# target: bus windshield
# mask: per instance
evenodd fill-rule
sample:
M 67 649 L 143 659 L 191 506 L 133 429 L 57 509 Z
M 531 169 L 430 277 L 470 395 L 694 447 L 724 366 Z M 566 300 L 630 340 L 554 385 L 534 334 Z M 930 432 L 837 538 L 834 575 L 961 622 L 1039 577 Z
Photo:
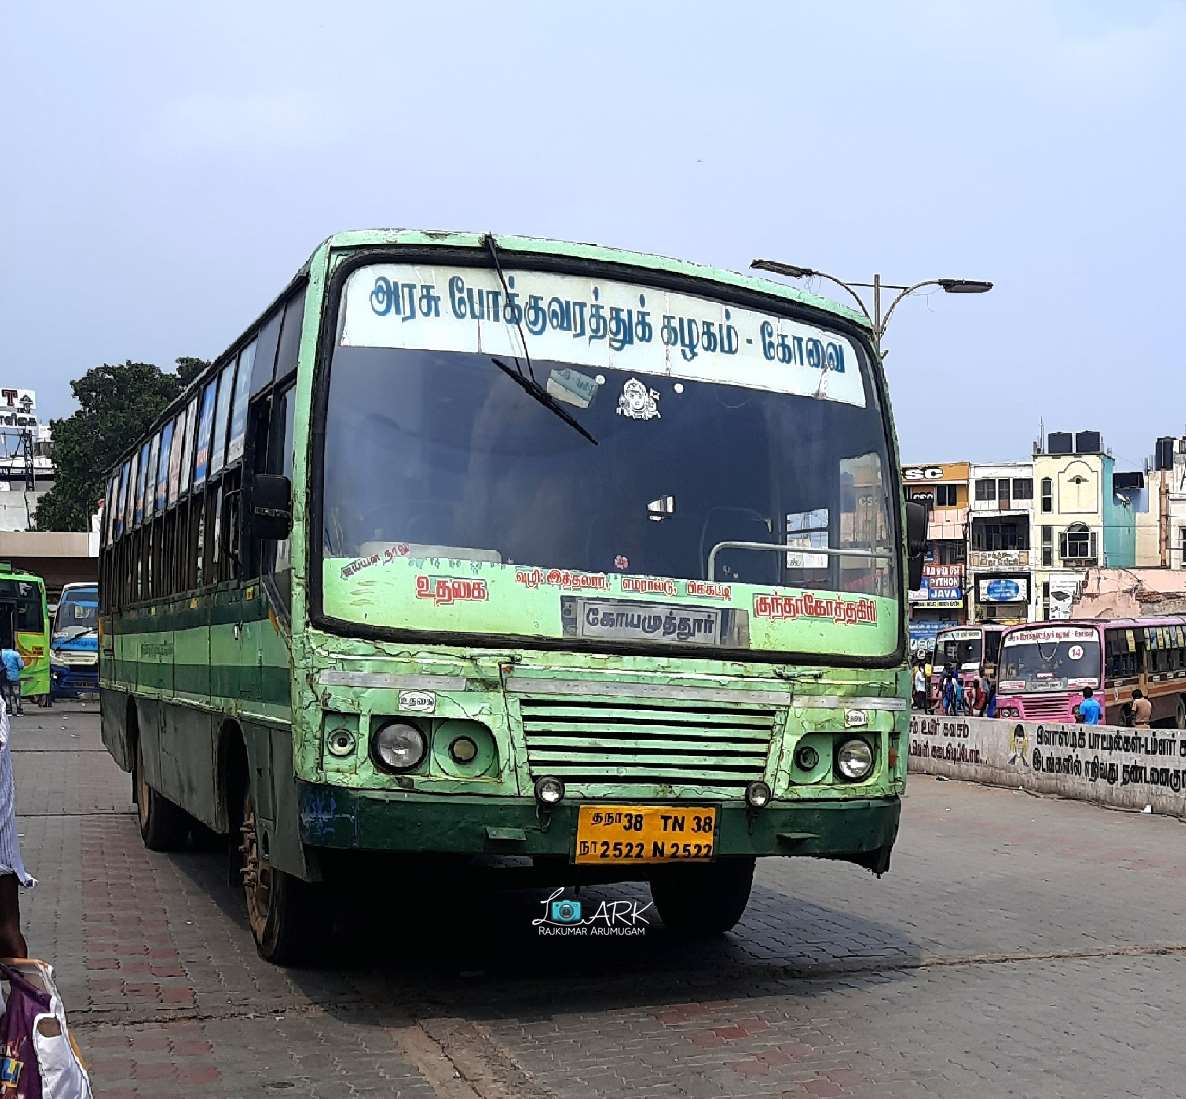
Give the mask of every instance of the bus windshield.
M 849 344 L 842 400 L 820 396 L 829 379 L 817 369 L 810 392 L 792 393 L 693 376 L 693 369 L 655 370 L 665 359 L 640 355 L 637 365 L 596 367 L 579 358 L 532 357 L 533 379 L 595 440 L 595 444 L 506 375 L 515 356 L 449 348 L 358 346 L 348 329 L 335 348 L 330 371 L 324 446 L 323 532 L 327 614 L 385 626 L 408 620 L 393 604 L 384 623 L 382 604 L 342 589 L 341 581 L 356 579 L 372 597 L 401 564 L 414 567 L 412 616 L 448 629 L 505 634 L 649 640 L 636 596 L 660 598 L 659 613 L 701 612 L 683 629 L 653 631 L 655 640 L 682 641 L 703 637 L 725 647 L 797 650 L 820 637 L 793 637 L 775 626 L 815 616 L 850 626 L 871 617 L 855 655 L 889 655 L 898 645 L 894 477 L 886 449 L 884 416 L 862 356 Z M 508 596 L 552 589 L 549 604 L 494 608 L 500 584 Z M 486 615 L 443 611 L 462 603 L 485 604 Z M 625 615 L 614 609 L 619 594 L 631 600 Z M 369 288 L 377 277 L 362 271 Z
M 1010 635 L 1002 645 L 999 683 L 1001 691 L 1063 691 L 1098 685 L 1101 665 L 1099 639 L 1095 631 L 1087 628 L 1049 627 Z
M 950 633 L 937 635 L 935 665 L 942 667 L 951 664 L 958 668 L 967 664 L 979 664 L 982 654 L 982 638 L 978 630 L 960 630 Z
M 72 638 L 95 633 L 97 629 L 97 589 L 72 589 L 68 588 L 63 591 L 54 619 L 53 636 L 55 640 Z

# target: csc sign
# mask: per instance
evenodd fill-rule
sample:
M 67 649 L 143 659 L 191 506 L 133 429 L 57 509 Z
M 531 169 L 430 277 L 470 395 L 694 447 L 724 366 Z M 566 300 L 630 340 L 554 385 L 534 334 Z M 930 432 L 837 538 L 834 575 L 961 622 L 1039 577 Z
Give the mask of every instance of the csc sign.
M 907 467 L 903 467 L 902 474 L 904 481 L 914 484 L 932 482 L 967 482 L 969 476 L 970 466 L 968 462 L 942 463 L 930 465 Z

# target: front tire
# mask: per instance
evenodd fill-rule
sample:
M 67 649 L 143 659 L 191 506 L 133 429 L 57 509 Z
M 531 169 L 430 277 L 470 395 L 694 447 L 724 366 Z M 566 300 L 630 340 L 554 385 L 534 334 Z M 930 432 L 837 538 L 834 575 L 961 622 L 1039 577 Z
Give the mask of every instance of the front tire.
M 243 794 L 240 834 L 239 864 L 249 923 L 259 956 L 273 964 L 284 965 L 308 961 L 311 956 L 315 934 L 318 928 L 322 894 L 317 887 L 272 866 L 260 843 L 252 796 L 249 787 Z
M 142 742 L 137 738 L 133 778 L 133 787 L 140 830 L 145 847 L 154 851 L 168 851 L 177 849 L 184 844 L 188 830 L 189 820 L 185 812 L 154 789 L 148 784 L 144 764 Z
M 742 917 L 751 893 L 755 862 L 754 858 L 728 858 L 712 864 L 693 866 L 674 865 L 657 870 L 651 882 L 651 894 L 656 908 L 666 927 L 675 932 L 699 936 L 719 935 L 732 929 Z

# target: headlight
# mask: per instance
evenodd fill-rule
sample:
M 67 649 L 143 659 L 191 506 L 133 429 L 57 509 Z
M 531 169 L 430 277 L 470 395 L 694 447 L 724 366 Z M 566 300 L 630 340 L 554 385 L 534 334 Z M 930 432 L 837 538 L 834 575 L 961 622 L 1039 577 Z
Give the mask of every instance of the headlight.
M 773 793 L 770 788 L 764 781 L 756 781 L 748 784 L 745 790 L 745 798 L 748 805 L 752 808 L 764 808 L 769 802 Z
M 565 791 L 564 783 L 559 779 L 549 776 L 544 776 L 537 779 L 534 785 L 534 790 L 536 798 L 541 804 L 550 806 L 556 804 L 563 799 Z
M 818 765 L 820 761 L 819 753 L 812 745 L 802 745 L 796 749 L 794 757 L 795 763 L 798 768 L 804 771 L 809 772 L 813 771 Z
M 405 771 L 419 764 L 426 753 L 427 743 L 423 733 L 414 726 L 397 721 L 381 726 L 372 737 L 372 749 L 375 760 L 384 768 L 395 771 Z
M 874 758 L 872 749 L 868 742 L 858 737 L 842 743 L 837 751 L 836 762 L 837 769 L 843 777 L 851 781 L 856 781 L 866 778 L 872 769 Z

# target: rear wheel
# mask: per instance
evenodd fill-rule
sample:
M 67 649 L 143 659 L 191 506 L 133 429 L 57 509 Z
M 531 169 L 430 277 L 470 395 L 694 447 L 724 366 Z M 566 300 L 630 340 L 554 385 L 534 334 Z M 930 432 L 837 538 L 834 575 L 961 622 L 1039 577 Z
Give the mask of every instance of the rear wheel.
M 731 930 L 743 915 L 750 896 L 755 863 L 754 858 L 730 858 L 711 864 L 695 866 L 674 865 L 657 870 L 651 881 L 652 899 L 666 927 L 673 931 L 695 935 L 716 935 Z
M 239 864 L 249 923 L 260 956 L 274 964 L 289 964 L 309 960 L 313 948 L 322 896 L 317 887 L 272 866 L 261 846 L 252 796 L 248 785 L 242 800 L 239 854 Z
M 1178 729 L 1186 729 L 1186 700 L 1180 695 L 1177 700 L 1174 726 Z
M 137 736 L 133 781 L 133 787 L 139 825 L 144 844 L 149 850 L 166 851 L 175 849 L 184 843 L 189 827 L 189 816 L 179 807 L 159 793 L 148 784 L 144 764 L 142 743 Z

